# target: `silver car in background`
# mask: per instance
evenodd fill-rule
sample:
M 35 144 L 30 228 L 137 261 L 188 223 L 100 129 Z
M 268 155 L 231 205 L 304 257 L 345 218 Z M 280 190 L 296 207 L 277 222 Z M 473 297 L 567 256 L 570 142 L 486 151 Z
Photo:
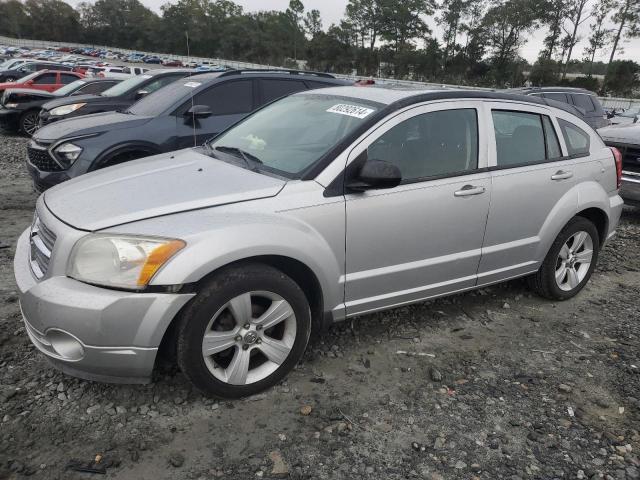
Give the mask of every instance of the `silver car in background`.
M 379 88 L 341 87 L 294 94 L 263 108 L 203 146 L 151 157 L 85 175 L 48 191 L 39 198 L 33 225 L 19 239 L 15 260 L 15 272 L 27 332 L 38 349 L 63 371 L 85 378 L 121 382 L 148 382 L 161 344 L 174 348 L 181 371 L 204 393 L 233 399 L 255 393 L 278 383 L 302 357 L 313 326 L 522 277 L 542 296 L 563 301 L 582 290 L 594 269 L 600 249 L 615 233 L 623 203 L 618 194 L 620 176 L 613 153 L 587 124 L 550 100 L 491 92 L 394 90 Z

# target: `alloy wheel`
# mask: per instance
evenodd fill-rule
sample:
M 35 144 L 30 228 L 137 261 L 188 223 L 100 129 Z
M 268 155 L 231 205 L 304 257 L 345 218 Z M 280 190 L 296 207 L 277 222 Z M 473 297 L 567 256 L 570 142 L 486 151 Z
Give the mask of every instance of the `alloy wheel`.
M 232 385 L 246 385 L 260 381 L 272 374 L 287 358 L 293 347 L 296 336 L 296 320 L 293 309 L 287 301 L 275 293 L 263 291 L 253 291 L 241 294 L 232 299 L 216 312 L 207 325 L 202 344 L 202 353 L 205 363 L 211 374 L 219 380 Z
M 574 289 L 582 282 L 589 272 L 593 256 L 593 240 L 590 234 L 584 231 L 579 231 L 570 236 L 560 250 L 556 263 L 555 279 L 559 288 L 564 291 L 570 291 Z
M 38 113 L 27 113 L 23 119 L 22 124 L 22 128 L 25 133 L 30 136 L 33 135 L 38 128 Z

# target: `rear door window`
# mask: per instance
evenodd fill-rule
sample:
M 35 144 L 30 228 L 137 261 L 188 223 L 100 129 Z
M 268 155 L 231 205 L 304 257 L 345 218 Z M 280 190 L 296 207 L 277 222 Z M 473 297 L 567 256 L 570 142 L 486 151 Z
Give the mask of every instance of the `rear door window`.
M 60 73 L 61 83 L 64 84 L 69 84 L 79 79 L 78 78 L 77 76 L 76 76 L 64 73 Z
M 274 100 L 299 91 L 306 90 L 306 86 L 303 81 L 295 80 L 267 79 L 260 80 L 262 88 L 262 97 L 263 95 L 262 103 L 268 103 Z
M 253 98 L 253 80 L 239 80 L 226 82 L 213 87 L 197 95 L 194 100 L 194 104 L 203 105 L 208 105 L 211 109 L 214 115 L 223 115 L 247 113 L 252 111 L 254 103 Z
M 493 110 L 492 114 L 495 132 L 497 159 L 497 167 L 504 167 L 544 162 L 546 158 L 545 138 L 541 115 L 534 113 L 511 111 Z
M 571 156 L 581 156 L 588 155 L 590 147 L 590 137 L 584 130 L 570 122 L 562 119 L 558 119 L 558 122 L 567 146 L 568 154 Z

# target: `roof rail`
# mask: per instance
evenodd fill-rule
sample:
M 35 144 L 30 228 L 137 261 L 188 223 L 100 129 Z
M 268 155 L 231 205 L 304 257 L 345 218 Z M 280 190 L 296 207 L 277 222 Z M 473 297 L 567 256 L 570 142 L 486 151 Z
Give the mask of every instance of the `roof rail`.
M 266 74 L 279 74 L 302 75 L 307 75 L 326 78 L 335 78 L 332 74 L 320 72 L 298 70 L 282 69 L 261 69 L 258 68 L 254 69 L 234 69 L 223 72 L 220 76 L 225 76 L 237 74 L 253 73 Z

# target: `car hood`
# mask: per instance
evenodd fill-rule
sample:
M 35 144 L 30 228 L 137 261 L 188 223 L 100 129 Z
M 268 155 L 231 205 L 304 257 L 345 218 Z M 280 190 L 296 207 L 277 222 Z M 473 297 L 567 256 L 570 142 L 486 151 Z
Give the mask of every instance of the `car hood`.
M 24 88 L 11 88 L 11 87 L 7 89 L 7 95 L 17 94 L 21 96 L 28 97 L 29 101 L 35 99 L 35 98 L 40 99 L 55 98 L 54 94 L 43 90 Z
M 108 131 L 123 129 L 132 129 L 144 124 L 153 118 L 152 117 L 114 112 L 95 113 L 78 117 L 74 117 L 49 124 L 40 129 L 34 134 L 33 139 L 37 141 L 42 141 L 46 143 L 62 139 L 101 133 Z
M 158 216 L 275 196 L 284 187 L 285 181 L 255 172 L 217 160 L 203 153 L 198 149 L 186 149 L 130 162 L 81 176 L 52 188 L 44 193 L 44 202 L 54 215 L 64 222 L 78 229 L 94 231 Z
M 76 95 L 78 96 L 64 97 L 59 99 L 55 99 L 48 102 L 43 106 L 44 109 L 49 110 L 61 106 L 78 103 L 93 103 L 101 101 L 104 101 L 104 103 L 108 103 L 110 99 L 117 97 L 105 97 L 97 95 Z
M 614 125 L 598 129 L 598 133 L 604 141 L 616 142 L 634 144 L 640 144 L 640 124 L 636 123 L 637 124 L 632 124 Z

